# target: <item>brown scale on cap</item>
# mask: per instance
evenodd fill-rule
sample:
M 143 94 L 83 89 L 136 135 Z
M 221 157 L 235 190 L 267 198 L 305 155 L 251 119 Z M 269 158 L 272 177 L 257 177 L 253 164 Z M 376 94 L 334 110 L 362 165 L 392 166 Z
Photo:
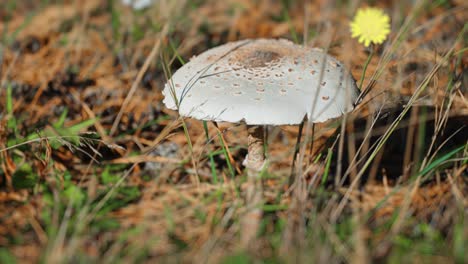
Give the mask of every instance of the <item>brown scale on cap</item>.
M 232 62 L 237 63 L 247 68 L 261 68 L 273 65 L 279 61 L 284 55 L 282 51 L 275 48 L 265 46 L 263 47 L 259 47 L 256 45 L 250 45 L 239 48 L 237 53 L 229 59 Z
M 244 65 L 249 67 L 252 68 L 261 68 L 269 66 L 269 65 L 277 63 L 281 57 L 281 55 L 277 53 L 272 51 L 262 50 L 258 50 L 251 52 L 243 61 Z

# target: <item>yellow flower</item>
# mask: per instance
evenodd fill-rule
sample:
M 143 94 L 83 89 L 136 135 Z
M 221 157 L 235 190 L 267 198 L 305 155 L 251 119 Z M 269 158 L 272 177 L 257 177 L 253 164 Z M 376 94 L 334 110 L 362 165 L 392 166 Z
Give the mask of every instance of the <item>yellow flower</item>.
M 376 8 L 365 8 L 363 9 L 359 9 L 354 19 L 350 24 L 352 36 L 353 38 L 358 37 L 358 42 L 363 43 L 367 48 L 371 43 L 379 44 L 383 43 L 390 31 L 389 16 L 380 9 Z

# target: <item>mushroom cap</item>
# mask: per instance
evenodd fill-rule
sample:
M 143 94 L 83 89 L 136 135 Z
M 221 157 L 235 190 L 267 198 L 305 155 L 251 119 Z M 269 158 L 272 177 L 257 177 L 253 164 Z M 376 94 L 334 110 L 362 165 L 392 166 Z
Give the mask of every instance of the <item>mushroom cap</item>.
M 359 93 L 354 80 L 351 75 L 338 60 L 317 49 L 301 46 L 284 39 L 248 39 L 229 43 L 211 49 L 193 58 L 173 74 L 163 90 L 164 104 L 171 109 L 178 110 L 180 115 L 201 120 L 236 123 L 243 120 L 250 125 L 291 125 L 301 123 L 305 116 L 312 122 L 322 122 L 339 116 L 352 110 Z

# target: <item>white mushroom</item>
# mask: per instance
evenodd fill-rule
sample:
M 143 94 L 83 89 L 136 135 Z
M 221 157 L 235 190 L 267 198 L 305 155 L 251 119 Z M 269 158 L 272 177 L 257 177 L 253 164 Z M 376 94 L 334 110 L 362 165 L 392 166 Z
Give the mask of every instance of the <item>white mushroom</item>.
M 153 0 L 121 0 L 122 4 L 129 6 L 136 10 L 141 10 L 151 6 L 153 4 Z
M 312 122 L 322 122 L 339 116 L 353 109 L 354 101 L 357 97 L 358 91 L 352 77 L 336 59 L 316 49 L 299 46 L 287 40 L 258 39 L 233 42 L 211 49 L 192 59 L 175 73 L 163 91 L 165 97 L 164 102 L 168 108 L 177 109 L 181 115 L 202 120 L 233 122 L 245 121 L 247 125 L 291 125 L 301 123 L 305 115 Z M 175 99 L 172 95 L 171 90 L 175 92 Z
M 164 88 L 164 102 L 167 107 L 178 111 L 180 115 L 193 118 L 218 122 L 244 122 L 248 125 L 289 125 L 300 124 L 306 115 L 309 122 L 322 122 L 339 116 L 353 109 L 359 91 L 351 74 L 346 70 L 341 62 L 317 49 L 297 45 L 285 39 L 257 39 L 231 42 L 209 50 L 192 59 L 175 73 Z M 263 147 L 263 139 L 260 140 L 253 135 L 264 135 L 260 130 L 250 135 L 248 155 L 246 167 L 257 171 L 261 169 L 265 158 L 252 155 L 256 148 Z
M 176 71 L 163 90 L 165 104 L 168 108 L 176 110 L 183 116 L 218 122 L 244 122 L 249 125 L 248 154 L 244 163 L 247 168 L 250 184 L 247 191 L 247 205 L 256 205 L 242 225 L 246 231 L 242 238 L 242 243 L 246 245 L 250 244 L 260 221 L 261 211 L 257 205 L 261 200 L 261 183 L 258 176 L 265 163 L 263 125 L 289 125 L 300 124 L 306 116 L 309 122 L 321 122 L 337 117 L 352 110 L 359 93 L 354 80 L 341 62 L 317 49 L 300 46 L 283 39 L 258 39 L 233 42 L 211 49 L 193 58 L 186 64 Z M 251 222 L 247 219 L 258 219 Z

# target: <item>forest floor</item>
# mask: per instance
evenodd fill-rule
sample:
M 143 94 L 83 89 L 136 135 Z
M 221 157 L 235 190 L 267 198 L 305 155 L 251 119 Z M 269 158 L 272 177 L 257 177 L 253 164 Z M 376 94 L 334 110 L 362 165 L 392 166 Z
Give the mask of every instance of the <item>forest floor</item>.
M 150 8 L 134 10 L 118 1 L 79 0 L 35 1 L 1 0 L 0 10 L 0 263 L 114 263 L 118 262 L 201 263 L 362 263 L 378 261 L 394 263 L 465 263 L 468 250 L 468 143 L 468 76 L 467 35 L 468 7 L 465 1 L 375 1 L 391 17 L 391 33 L 383 45 L 375 45 L 366 72 L 364 68 L 371 51 L 351 37 L 349 24 L 358 9 L 370 5 L 360 1 L 188 0 L 156 0 Z M 267 149 L 269 164 L 262 176 L 264 198 L 258 207 L 263 212 L 257 230 L 245 230 L 241 222 L 252 208 L 246 205 L 247 177 L 242 163 L 247 152 L 247 130 L 244 124 L 215 124 L 182 117 L 164 107 L 162 92 L 169 72 L 174 72 L 193 56 L 227 42 L 247 38 L 286 38 L 300 44 L 322 48 L 345 64 L 359 84 L 365 71 L 362 86 L 370 91 L 354 111 L 343 118 L 305 127 L 296 164 L 292 172 L 293 157 L 299 130 L 297 126 L 268 127 Z M 245 247 L 240 238 L 247 232 L 254 232 L 253 242 Z

